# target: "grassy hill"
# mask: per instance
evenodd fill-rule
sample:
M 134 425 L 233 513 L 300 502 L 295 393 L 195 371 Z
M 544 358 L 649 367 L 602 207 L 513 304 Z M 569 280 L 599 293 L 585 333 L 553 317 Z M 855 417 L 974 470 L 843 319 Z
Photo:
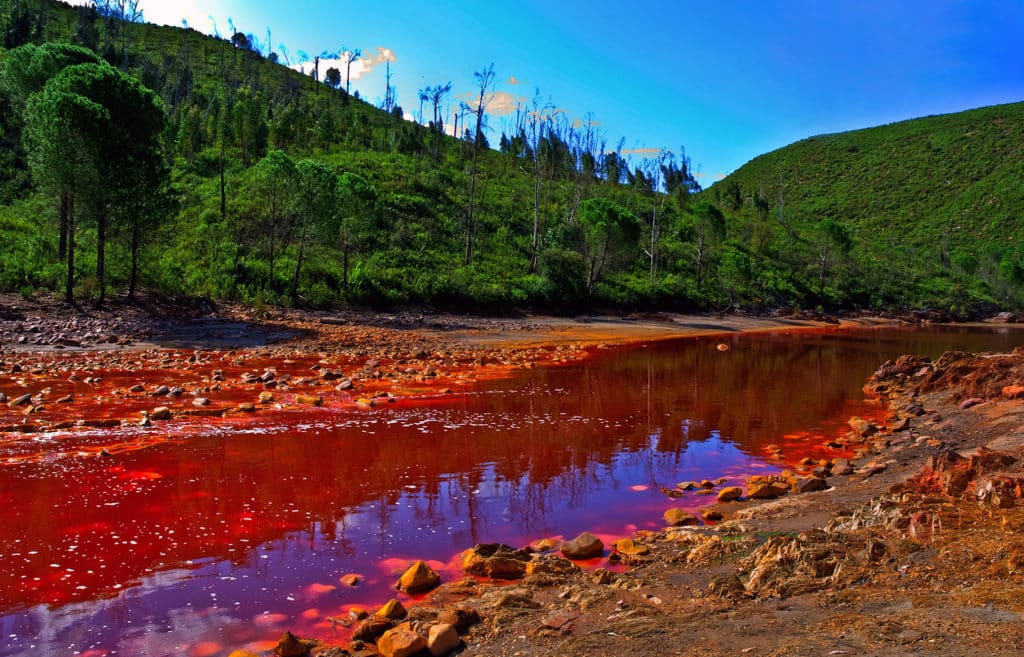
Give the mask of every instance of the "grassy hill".
M 0 71 L 21 44 L 60 42 L 82 45 L 157 93 L 167 118 L 160 145 L 168 169 L 169 201 L 140 234 L 140 285 L 163 292 L 267 304 L 437 305 L 462 309 L 528 307 L 567 312 L 590 308 L 687 310 L 698 308 L 937 308 L 963 314 L 1021 306 L 1024 269 L 1020 213 L 1024 205 L 1024 104 L 1006 105 L 805 140 L 757 158 L 701 195 L 684 158 L 630 162 L 604 147 L 602 137 L 568 121 L 473 134 L 472 114 L 453 138 L 444 127 L 405 121 L 400 106 L 379 108 L 282 65 L 242 34 L 224 40 L 183 28 L 133 24 L 50 0 L 0 5 L 0 23 L 7 50 L 0 50 Z M 30 169 L 17 102 L 0 97 L 0 289 L 58 289 L 65 278 L 59 252 L 58 203 Z M 288 162 L 321 164 L 359 193 L 303 223 L 298 183 L 283 185 L 288 201 L 271 210 L 274 176 L 261 167 L 279 150 Z M 114 214 L 106 233 L 106 277 L 115 291 L 129 289 L 133 225 Z M 96 298 L 98 219 L 84 212 L 77 223 L 76 296 Z
M 754 159 L 705 192 L 729 209 L 734 225 L 768 223 L 778 230 L 810 238 L 815 226 L 828 219 L 846 227 L 854 245 L 852 252 L 860 271 L 879 283 L 873 291 L 878 301 L 910 304 L 973 303 L 987 300 L 1019 304 L 1021 245 L 1024 238 L 1024 102 L 899 122 L 885 126 L 808 138 Z M 881 276 L 878 269 L 889 269 L 894 275 Z

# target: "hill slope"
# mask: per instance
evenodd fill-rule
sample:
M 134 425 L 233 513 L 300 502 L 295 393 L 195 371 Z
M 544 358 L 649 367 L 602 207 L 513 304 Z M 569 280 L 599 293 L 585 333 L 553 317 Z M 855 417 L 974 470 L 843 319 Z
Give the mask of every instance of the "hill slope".
M 813 137 L 757 157 L 706 192 L 731 209 L 740 221 L 757 217 L 805 234 L 822 220 L 831 219 L 848 229 L 861 263 L 889 260 L 892 266 L 904 269 L 906 285 L 921 284 L 941 287 L 961 274 L 971 277 L 975 296 L 1013 297 L 1024 234 L 1024 103 L 1014 103 L 900 122 L 873 128 Z

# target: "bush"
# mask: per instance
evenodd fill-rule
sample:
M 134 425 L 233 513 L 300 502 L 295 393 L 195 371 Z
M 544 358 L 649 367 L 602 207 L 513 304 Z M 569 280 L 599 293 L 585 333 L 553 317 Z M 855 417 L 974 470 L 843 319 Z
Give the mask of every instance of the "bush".
M 582 256 L 578 252 L 557 248 L 544 249 L 538 259 L 538 270 L 545 283 L 543 291 L 546 300 L 554 304 L 564 303 L 577 304 L 586 297 L 586 265 Z

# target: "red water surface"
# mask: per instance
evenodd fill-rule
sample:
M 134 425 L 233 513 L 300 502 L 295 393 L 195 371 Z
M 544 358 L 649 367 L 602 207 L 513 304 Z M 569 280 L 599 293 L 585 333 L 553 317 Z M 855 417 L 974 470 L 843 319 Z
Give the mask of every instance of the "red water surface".
M 395 402 L 361 409 L 346 392 L 328 396 L 323 407 L 293 405 L 294 391 L 276 391 L 283 407 L 221 418 L 187 418 L 143 428 L 135 425 L 4 437 L 0 450 L 0 655 L 74 654 L 225 655 L 235 648 L 267 649 L 284 629 L 330 639 L 336 630 L 330 620 L 357 604 L 371 607 L 389 598 L 397 574 L 413 559 L 426 558 L 449 580 L 460 576 L 454 557 L 477 542 L 500 541 L 518 545 L 546 536 L 571 536 L 586 529 L 608 539 L 659 526 L 662 512 L 673 505 L 697 509 L 709 500 L 693 495 L 671 501 L 659 491 L 684 480 L 725 477 L 734 485 L 753 473 L 775 472 L 804 458 L 841 455 L 822 446 L 852 415 L 877 416 L 883 409 L 862 400 L 861 385 L 883 360 L 908 351 L 937 355 L 947 348 L 1005 350 L 1021 344 L 1022 332 L 938 329 L 928 331 L 874 330 L 682 340 L 597 353 L 579 363 L 506 373 L 506 378 L 471 383 L 443 396 L 430 386 L 404 386 Z M 28 372 L 0 378 L 0 392 L 51 390 L 48 396 L 93 394 L 101 416 L 128 417 L 156 405 L 151 397 L 113 394 L 143 380 L 148 387 L 170 380 L 203 385 L 213 368 L 225 370 L 226 385 L 209 393 L 214 404 L 233 405 L 253 398 L 253 386 L 225 386 L 241 372 L 268 368 L 300 378 L 322 359 L 309 356 L 258 362 L 233 354 L 167 353 L 159 367 L 143 370 L 128 363 L 98 371 L 69 359 L 68 370 L 82 370 L 76 380 Z M 348 572 L 363 576 L 356 588 L 340 583 Z M 770 444 L 782 447 L 782 461 L 770 458 Z M 187 397 L 172 404 L 190 408 Z

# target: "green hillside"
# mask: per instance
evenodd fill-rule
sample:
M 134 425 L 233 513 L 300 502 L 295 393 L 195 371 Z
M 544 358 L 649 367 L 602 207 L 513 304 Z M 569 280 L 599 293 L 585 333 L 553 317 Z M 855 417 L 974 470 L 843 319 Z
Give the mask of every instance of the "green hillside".
M 142 24 L 53 1 L 27 2 L 0 1 L 0 136 L 0 290 L 60 290 L 80 300 L 147 289 L 175 295 L 316 307 L 344 304 L 502 310 L 515 307 L 567 312 L 589 309 L 751 309 L 935 308 L 964 314 L 1021 306 L 1024 250 L 1019 249 L 1024 105 L 997 107 L 806 140 L 754 160 L 709 190 L 700 193 L 684 153 L 628 162 L 598 129 L 563 116 L 521 112 L 522 122 L 503 133 L 469 108 L 452 131 L 443 73 L 415 99 L 391 99 L 377 108 L 346 92 L 337 71 L 319 71 L 319 80 L 279 64 L 283 56 L 262 50 L 257 38 L 238 32 L 223 40 L 186 29 Z M 411 122 L 402 117 L 410 112 L 435 121 Z
M 914 305 L 972 304 L 989 299 L 1004 304 L 1019 304 L 1024 231 L 1024 102 L 906 121 L 873 128 L 810 138 L 758 157 L 706 192 L 729 210 L 735 226 L 814 240 L 814 227 L 829 219 L 846 228 L 853 243 L 847 275 L 858 274 L 867 285 L 847 282 L 845 291 L 868 302 Z

